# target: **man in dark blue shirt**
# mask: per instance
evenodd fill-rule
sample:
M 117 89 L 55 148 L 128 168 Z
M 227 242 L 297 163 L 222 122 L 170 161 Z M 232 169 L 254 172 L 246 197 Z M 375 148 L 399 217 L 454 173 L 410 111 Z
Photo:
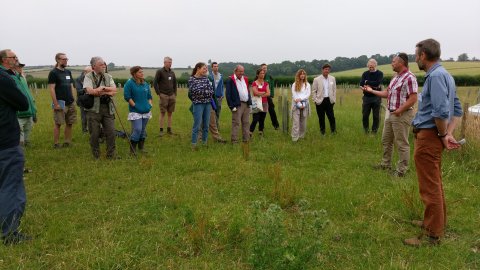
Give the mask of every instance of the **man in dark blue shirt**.
M 371 93 L 364 91 L 363 101 L 362 108 L 362 116 L 363 127 L 366 134 L 370 132 L 369 127 L 369 122 L 370 112 L 372 112 L 373 120 L 371 132 L 376 134 L 378 130 L 380 117 L 381 97 L 375 95 Z M 377 69 L 377 61 L 374 59 L 369 59 L 367 64 L 368 70 L 363 73 L 360 83 L 361 88 L 365 90 L 365 87 L 369 86 L 375 91 L 381 91 L 381 87 L 383 78 L 383 72 Z
M 0 50 L 1 65 L 0 66 L 0 219 L 1 237 L 4 244 L 16 244 L 31 238 L 20 232 L 19 233 L 20 220 L 24 212 L 26 201 L 26 194 L 23 180 L 24 160 L 24 153 L 19 145 L 20 137 L 20 129 L 17 117 L 17 111 L 25 111 L 30 107 L 27 99 L 17 87 L 15 81 L 10 77 L 16 73 L 13 70 L 18 61 L 18 59 L 12 50 Z

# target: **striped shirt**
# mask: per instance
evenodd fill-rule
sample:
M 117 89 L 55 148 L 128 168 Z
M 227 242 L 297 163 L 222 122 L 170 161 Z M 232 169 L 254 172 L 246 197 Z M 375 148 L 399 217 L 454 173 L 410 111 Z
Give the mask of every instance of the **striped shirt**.
M 408 70 L 401 73 L 396 75 L 391 81 L 388 88 L 387 109 L 392 112 L 396 110 L 402 106 L 406 101 L 410 95 L 418 92 L 418 86 L 417 81 L 415 75 Z

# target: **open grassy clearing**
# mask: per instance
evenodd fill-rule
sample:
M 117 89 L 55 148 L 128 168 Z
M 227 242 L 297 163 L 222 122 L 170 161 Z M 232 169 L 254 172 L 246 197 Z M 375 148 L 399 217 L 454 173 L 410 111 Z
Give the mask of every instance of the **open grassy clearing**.
M 469 131 L 467 145 L 460 151 L 445 154 L 443 170 L 449 220 L 446 238 L 441 246 L 432 248 L 412 248 L 403 246 L 401 239 L 418 234 L 418 230 L 407 224 L 408 220 L 421 217 L 422 206 L 419 199 L 414 166 L 405 179 L 394 179 L 384 172 L 370 170 L 370 165 L 377 163 L 381 155 L 381 136 L 364 136 L 361 121 L 361 91 L 339 89 L 335 108 L 339 134 L 321 137 L 315 111 L 309 119 L 306 139 L 294 145 L 288 135 L 274 130 L 267 118 L 264 139 L 255 136 L 250 146 L 249 160 L 243 159 L 240 145 L 221 145 L 212 143 L 196 152 L 190 151 L 190 134 L 192 122 L 186 90 L 182 89 L 179 94 L 173 127 L 178 136 L 157 138 L 159 106 L 154 106 L 154 117 L 148 125 L 148 138 L 146 144 L 149 154 L 136 159 L 129 156 L 127 141 L 117 139 L 117 149 L 123 159 L 118 161 L 92 160 L 87 136 L 81 133 L 80 123 L 75 126 L 73 148 L 52 150 L 52 119 L 48 92 L 40 89 L 36 96 L 40 122 L 34 127 L 31 147 L 26 150 L 26 165 L 34 171 L 25 177 L 28 200 L 22 230 L 34 236 L 33 242 L 13 247 L 0 246 L 0 269 L 249 269 L 254 266 L 275 269 L 276 260 L 291 262 L 282 264 L 287 269 L 480 269 L 480 164 L 478 144 L 471 143 L 478 137 L 478 130 Z M 478 86 L 458 89 L 462 102 L 476 103 L 479 92 Z M 231 114 L 224 103 L 221 121 L 221 134 L 229 139 Z M 123 123 L 129 128 L 126 118 L 127 106 L 120 92 L 116 99 Z M 320 227 L 302 209 L 323 213 L 317 221 L 323 222 Z M 318 250 L 301 253 L 300 248 L 318 240 Z M 251 255 L 263 251 L 269 255 L 264 261 Z M 283 210 L 267 207 L 272 203 L 285 206 Z M 117 119 L 116 128 L 121 129 Z M 297 254 L 313 255 L 302 257 Z

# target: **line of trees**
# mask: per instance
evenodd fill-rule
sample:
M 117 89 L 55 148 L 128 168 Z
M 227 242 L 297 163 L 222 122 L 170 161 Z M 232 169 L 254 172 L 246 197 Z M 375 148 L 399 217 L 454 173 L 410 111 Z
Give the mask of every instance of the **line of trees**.
M 383 56 L 379 54 L 375 54 L 370 57 L 363 55 L 362 56 L 349 58 L 345 57 L 337 57 L 331 61 L 325 59 L 319 60 L 315 59 L 311 61 L 302 60 L 293 62 L 289 61 L 285 61 L 278 63 L 268 64 L 268 72 L 273 76 L 291 76 L 299 69 L 304 69 L 309 74 L 321 74 L 321 68 L 325 63 L 329 63 L 332 67 L 331 71 L 336 72 L 359 68 L 366 67 L 368 60 L 371 58 L 375 59 L 378 63 L 378 65 L 389 64 L 395 55 L 393 54 L 387 56 Z M 244 66 L 247 76 L 251 77 L 255 75 L 255 71 L 261 66 L 249 63 L 228 62 L 226 63 L 219 63 L 219 69 L 228 74 L 233 71 L 236 65 L 240 64 Z M 410 61 L 415 61 L 415 55 L 408 55 Z

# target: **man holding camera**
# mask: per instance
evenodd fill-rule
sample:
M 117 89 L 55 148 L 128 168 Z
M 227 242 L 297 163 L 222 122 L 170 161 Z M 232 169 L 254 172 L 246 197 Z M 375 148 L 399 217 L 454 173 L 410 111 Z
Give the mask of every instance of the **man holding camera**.
M 110 99 L 117 93 L 117 89 L 111 75 L 105 72 L 106 70 L 106 65 L 104 61 L 101 57 L 92 57 L 90 63 L 94 72 L 86 73 L 83 85 L 87 92 L 87 94 L 94 96 L 94 103 L 92 108 L 86 109 L 87 115 L 88 128 L 90 135 L 90 143 L 93 155 L 95 159 L 99 159 L 100 155 L 99 141 L 101 133 L 101 124 L 106 138 L 107 150 L 106 157 L 109 159 L 115 159 L 115 130 L 114 125 L 115 113 L 113 101 Z

